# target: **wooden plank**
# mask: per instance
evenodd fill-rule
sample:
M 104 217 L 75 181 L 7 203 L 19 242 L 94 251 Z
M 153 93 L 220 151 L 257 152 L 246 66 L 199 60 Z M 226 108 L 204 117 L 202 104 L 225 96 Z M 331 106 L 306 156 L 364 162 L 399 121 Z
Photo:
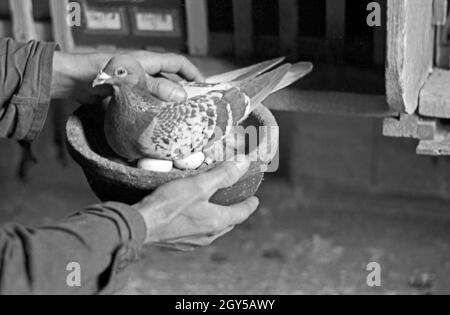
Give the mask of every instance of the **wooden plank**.
M 330 55 L 333 60 L 329 60 L 332 62 L 335 61 L 339 63 L 342 63 L 344 59 L 345 31 L 346 0 L 326 0 L 326 35 L 328 44 L 330 48 Z
M 233 0 L 233 10 L 234 32 L 234 40 L 235 56 L 242 58 L 248 58 L 252 56 L 254 52 L 254 32 L 253 28 L 252 7 L 252 0 Z
M 296 58 L 298 55 L 299 24 L 298 9 L 298 0 L 279 0 L 279 35 L 281 54 L 290 58 Z
M 401 114 L 400 118 L 385 118 L 383 122 L 383 135 L 389 137 L 410 138 L 424 140 L 433 140 L 441 128 L 441 124 L 439 120 L 435 119 L 429 119 L 421 117 L 415 115 Z
M 440 118 L 450 118 L 450 71 L 436 68 L 433 73 L 426 82 L 423 88 L 420 92 L 420 98 L 419 113 L 424 116 Z
M 9 4 L 12 16 L 13 30 L 13 35 L 16 40 L 23 42 L 28 41 L 32 39 L 36 39 L 36 31 L 34 23 L 33 10 L 32 0 L 9 0 Z
M 431 1 L 415 0 L 395 0 L 393 1 L 388 1 L 388 27 L 386 83 L 386 89 L 389 106 L 393 109 L 399 112 L 405 112 L 411 114 L 415 112 L 418 106 L 419 92 L 429 75 L 432 68 L 434 40 L 434 30 L 432 26 L 433 7 Z
M 398 118 L 385 118 L 383 121 L 383 135 L 387 137 L 410 138 L 418 139 L 417 127 L 419 118 L 414 115 L 402 115 Z
M 385 64 L 386 56 L 386 45 L 387 37 L 386 39 L 387 29 L 387 25 L 386 21 L 387 15 L 387 0 L 377 0 L 381 8 L 381 26 L 377 26 L 373 27 L 373 44 L 374 42 L 373 56 L 374 64 L 380 66 Z
M 426 140 L 420 141 L 416 151 L 419 155 L 442 156 L 450 156 L 450 136 L 443 139 L 430 140 Z
M 207 0 L 186 0 L 185 2 L 187 21 L 188 44 L 189 52 L 191 55 L 207 56 L 209 49 L 208 15 L 207 4 Z
M 69 0 L 50 0 L 50 6 L 52 19 L 54 40 L 60 45 L 62 50 L 67 52 L 74 51 L 75 45 L 70 26 L 67 20 Z

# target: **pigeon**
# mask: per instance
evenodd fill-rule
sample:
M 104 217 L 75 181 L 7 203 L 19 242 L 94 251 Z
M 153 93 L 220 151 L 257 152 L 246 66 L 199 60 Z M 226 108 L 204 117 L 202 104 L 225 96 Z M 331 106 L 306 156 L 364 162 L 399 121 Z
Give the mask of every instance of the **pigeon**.
M 255 108 L 271 94 L 295 82 L 312 71 L 312 64 L 304 62 L 295 64 L 281 64 L 285 58 L 271 60 L 248 67 L 211 77 L 202 83 L 181 81 L 179 83 L 186 91 L 188 98 L 181 102 L 163 102 L 150 93 L 147 87 L 146 73 L 138 61 L 127 55 L 118 55 L 109 61 L 93 82 L 93 86 L 108 85 L 114 87 L 114 94 L 106 111 L 104 125 L 105 136 L 110 147 L 120 156 L 129 161 L 148 159 L 171 162 L 184 161 L 192 156 L 198 157 L 205 149 L 224 139 L 234 127 L 245 121 Z

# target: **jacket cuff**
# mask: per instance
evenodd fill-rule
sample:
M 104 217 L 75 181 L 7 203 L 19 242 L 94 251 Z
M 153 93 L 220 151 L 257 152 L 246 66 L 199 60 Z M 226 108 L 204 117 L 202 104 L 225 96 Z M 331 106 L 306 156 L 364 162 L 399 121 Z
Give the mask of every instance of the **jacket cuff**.
M 51 99 L 51 93 L 53 70 L 53 62 L 54 52 L 58 49 L 58 45 L 54 43 L 41 43 L 42 47 L 42 54 L 40 55 L 38 71 L 39 76 L 38 96 L 35 105 L 34 103 L 33 118 L 30 127 L 23 141 L 33 142 L 36 139 L 42 130 L 47 117 L 48 112 Z
M 120 229 L 121 241 L 124 243 L 131 242 L 142 246 L 146 240 L 147 234 L 147 229 L 145 221 L 142 215 L 137 211 L 130 206 L 121 203 L 115 202 L 108 202 L 101 205 L 105 208 L 111 211 L 115 212 L 122 217 L 123 221 L 123 226 L 121 223 Z
M 139 212 L 124 204 L 113 202 L 109 202 L 101 205 L 105 209 L 114 212 L 122 218 L 121 222 L 119 222 L 119 232 L 121 243 L 113 255 L 112 260 L 112 264 L 109 270 L 108 275 L 103 278 L 107 281 L 106 282 L 99 292 L 99 294 L 112 294 L 117 292 L 123 288 L 129 280 L 130 274 L 130 270 L 128 267 L 140 259 L 142 247 L 145 241 L 147 233 L 146 225 L 143 217 Z

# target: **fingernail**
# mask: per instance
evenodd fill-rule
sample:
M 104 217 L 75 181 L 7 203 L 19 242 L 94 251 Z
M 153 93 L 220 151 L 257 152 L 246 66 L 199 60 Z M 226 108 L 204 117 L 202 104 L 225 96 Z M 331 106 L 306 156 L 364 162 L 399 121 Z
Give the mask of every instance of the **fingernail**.
M 171 99 L 175 101 L 184 101 L 186 98 L 187 97 L 185 91 L 183 90 L 178 89 L 174 89 L 172 92 L 172 94 Z
M 243 172 L 248 170 L 250 166 L 250 162 L 247 157 L 239 157 L 236 162 L 236 166 L 239 170 Z

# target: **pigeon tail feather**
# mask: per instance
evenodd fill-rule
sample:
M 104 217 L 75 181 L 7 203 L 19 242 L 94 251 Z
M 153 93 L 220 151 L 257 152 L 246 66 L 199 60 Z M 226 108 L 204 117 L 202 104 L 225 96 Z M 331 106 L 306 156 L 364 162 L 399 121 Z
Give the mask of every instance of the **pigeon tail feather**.
M 250 79 L 243 83 L 239 87 L 240 91 L 245 95 L 250 98 L 251 104 L 250 112 L 263 101 L 268 97 L 283 79 L 289 71 L 292 65 L 290 64 L 285 64 L 254 79 Z
M 205 80 L 209 84 L 214 84 L 228 82 L 239 82 L 254 78 L 282 63 L 285 59 L 285 57 L 278 58 L 262 62 L 254 65 L 224 73 L 209 77 Z
M 273 93 L 277 92 L 287 87 L 306 76 L 307 75 L 312 72 L 313 68 L 313 64 L 309 62 L 300 62 L 292 65 L 290 70 L 289 71 L 279 83 L 275 89 L 271 92 Z
M 223 114 L 223 117 L 219 115 L 218 121 L 221 121 L 220 125 L 226 124 L 229 125 L 237 125 L 247 118 L 250 113 L 265 99 L 271 94 L 273 90 L 280 82 L 289 70 L 291 66 L 290 64 L 286 64 L 276 69 L 262 75 L 254 79 L 250 79 L 225 92 L 222 99 L 229 105 L 231 113 L 231 120 Z M 221 120 L 228 122 L 226 123 Z

